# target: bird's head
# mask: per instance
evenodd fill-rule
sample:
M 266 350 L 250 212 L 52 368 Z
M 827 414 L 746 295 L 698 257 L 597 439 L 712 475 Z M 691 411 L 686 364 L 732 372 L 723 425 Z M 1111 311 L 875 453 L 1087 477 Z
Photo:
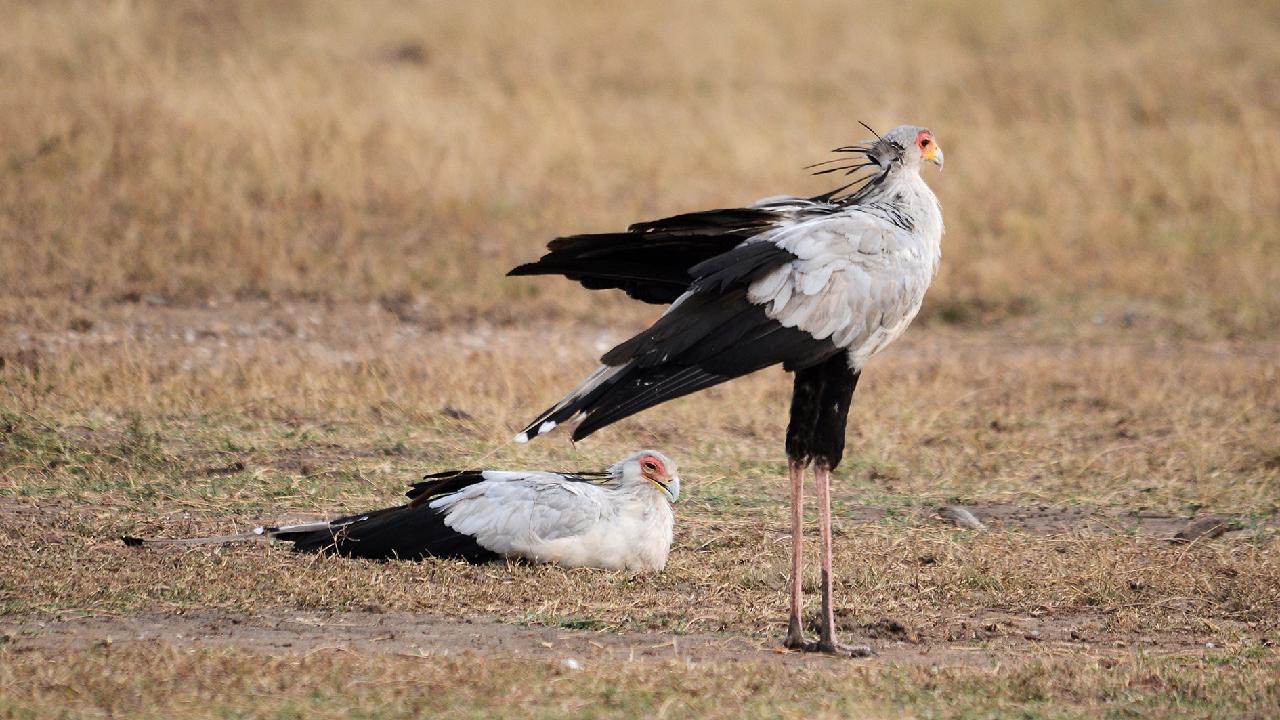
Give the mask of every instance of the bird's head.
M 944 161 L 944 154 L 930 130 L 919 126 L 904 125 L 893 128 L 875 141 L 869 144 L 876 149 L 878 155 L 891 162 L 896 161 L 907 167 L 919 168 L 923 162 L 932 162 L 942 169 Z
M 680 481 L 675 462 L 663 453 L 652 450 L 643 450 L 623 460 L 615 466 L 615 472 L 620 471 L 624 483 L 650 485 L 662 491 L 670 503 L 678 502 L 680 491 Z
M 840 172 L 847 176 L 858 176 L 850 182 L 818 197 L 829 201 L 850 188 L 858 188 L 839 200 L 846 203 L 856 203 L 866 197 L 897 171 L 918 172 L 924 162 L 931 162 L 942 168 L 944 160 L 943 152 L 930 130 L 921 126 L 904 125 L 896 127 L 882 135 L 877 134 L 875 139 L 852 145 L 840 147 L 833 150 L 839 157 L 807 166 L 817 175 Z M 864 123 L 866 129 L 876 133 Z

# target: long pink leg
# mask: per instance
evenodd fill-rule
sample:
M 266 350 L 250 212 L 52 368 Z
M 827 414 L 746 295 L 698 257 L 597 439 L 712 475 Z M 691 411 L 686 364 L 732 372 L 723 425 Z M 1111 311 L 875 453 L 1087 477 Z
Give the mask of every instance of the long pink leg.
M 789 462 L 790 484 L 791 482 L 792 557 L 790 585 L 791 595 L 791 608 L 787 634 L 784 643 L 787 648 L 805 650 L 810 644 L 804 637 L 801 617 L 803 600 L 802 595 L 803 537 L 803 500 L 804 466 L 794 460 Z
M 822 617 L 819 641 L 813 649 L 825 652 L 860 657 L 868 656 L 873 653 L 868 646 L 848 646 L 838 643 L 835 639 L 835 628 L 833 594 L 833 565 L 832 520 L 830 497 L 830 469 L 820 462 L 815 468 L 817 500 L 819 507 L 820 518 Z

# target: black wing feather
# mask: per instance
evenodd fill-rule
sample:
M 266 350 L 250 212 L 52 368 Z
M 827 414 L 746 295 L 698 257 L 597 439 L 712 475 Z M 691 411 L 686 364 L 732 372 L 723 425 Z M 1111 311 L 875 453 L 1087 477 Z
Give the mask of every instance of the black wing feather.
M 729 251 L 703 261 L 690 269 L 690 274 L 696 279 L 690 287 L 699 291 L 723 292 L 735 284 L 748 283 L 784 264 L 798 259 L 795 254 L 771 242 L 761 240 L 742 244 Z
M 453 470 L 425 475 L 423 481 L 413 484 L 406 495 L 412 501 L 408 504 L 413 507 L 426 504 L 439 497 L 453 493 L 485 480 L 482 470 Z M 551 471 L 567 480 L 573 482 L 597 483 L 612 477 L 611 473 L 604 471 L 593 472 L 571 471 Z
M 692 296 L 668 313 L 653 327 L 614 349 L 604 357 L 605 364 L 622 365 L 624 369 L 608 384 L 594 390 L 558 414 L 557 422 L 581 411 L 586 415 L 573 432 L 574 440 L 582 439 L 600 428 L 656 405 L 780 363 L 788 369 L 807 368 L 840 352 L 829 339 L 819 340 L 806 332 L 783 326 L 766 315 L 763 307 L 748 302 L 744 286 L 724 295 L 701 294 Z
M 274 533 L 273 538 L 294 542 L 294 551 L 336 554 L 341 556 L 385 560 L 420 560 L 429 556 L 459 558 L 476 564 L 499 558 L 497 554 L 479 545 L 474 538 L 456 531 L 444 524 L 444 514 L 426 505 L 404 505 L 345 517 L 331 522 L 327 529 Z
M 413 484 L 405 494 L 411 501 L 409 505 L 416 506 L 424 504 L 437 497 L 453 493 L 484 480 L 483 471 L 479 470 L 451 470 L 425 475 L 422 481 Z
M 795 255 L 769 241 L 746 243 L 697 265 L 692 290 L 649 328 L 612 349 L 600 359 L 605 366 L 619 369 L 597 385 L 587 385 L 580 396 L 571 396 L 544 413 L 524 430 L 526 438 L 539 435 L 545 422 L 560 424 L 580 414 L 584 416 L 572 435 L 577 441 L 601 428 L 650 407 L 779 363 L 790 370 L 806 367 L 830 358 L 839 351 L 829 339 L 818 340 L 805 331 L 786 327 L 768 317 L 763 306 L 752 304 L 747 296 L 749 284 L 777 267 L 796 259 Z
M 620 382 L 610 385 L 586 411 L 585 417 L 575 428 L 572 436 L 574 441 L 581 440 L 599 429 L 653 406 L 729 380 L 730 376 L 715 375 L 695 366 L 671 366 L 652 368 L 630 374 Z
M 497 555 L 479 545 L 474 538 L 457 532 L 445 524 L 443 514 L 427 505 L 432 499 L 458 491 L 484 480 L 481 470 L 453 470 L 426 475 L 423 481 L 414 484 L 406 495 L 411 501 L 406 505 L 351 515 L 334 520 L 324 529 L 272 533 L 273 538 L 293 542 L 295 551 L 331 553 L 344 556 L 386 560 L 393 559 L 418 560 L 428 556 L 461 558 L 471 562 L 483 562 L 495 559 Z
M 728 232 L 757 231 L 767 228 L 777 221 L 779 216 L 776 211 L 765 207 L 751 208 L 726 208 L 686 213 L 652 221 L 637 222 L 627 227 L 630 234 L 668 233 L 688 236 L 707 235 L 718 235 Z
M 587 234 L 557 238 L 548 245 L 548 252 L 537 261 L 516 267 L 507 274 L 517 276 L 557 274 L 578 282 L 588 289 L 621 289 L 633 298 L 650 303 L 669 304 L 688 290 L 693 279 L 690 269 L 712 258 L 729 252 L 745 241 L 774 225 L 780 217 L 777 211 L 767 209 L 735 208 L 683 214 L 655 221 L 634 224 L 624 233 Z
M 657 320 L 649 329 L 615 347 L 600 359 L 605 365 L 616 366 L 648 355 L 641 363 L 647 366 L 655 365 L 664 357 L 670 357 L 684 352 L 696 344 L 711 341 L 718 352 L 730 345 L 749 328 L 759 324 L 764 309 L 753 306 L 746 298 L 746 285 L 781 265 L 796 259 L 794 254 L 769 242 L 755 242 L 745 244 L 696 266 L 695 292 Z M 751 319 L 742 322 L 738 317 L 750 313 Z M 715 353 L 703 350 L 704 357 Z

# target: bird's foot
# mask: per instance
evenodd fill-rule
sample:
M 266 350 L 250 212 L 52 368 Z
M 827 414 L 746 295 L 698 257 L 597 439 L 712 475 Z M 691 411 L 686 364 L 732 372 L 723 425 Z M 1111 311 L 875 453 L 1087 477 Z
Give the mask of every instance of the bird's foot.
M 805 652 L 811 652 L 850 657 L 871 657 L 874 653 L 870 646 L 860 645 L 847 645 L 831 640 L 808 640 L 801 634 L 788 633 L 784 640 L 784 647 L 790 650 Z
M 847 657 L 869 657 L 873 655 L 873 651 L 869 646 L 861 645 L 847 645 L 831 640 L 819 640 L 807 644 L 803 651 L 810 652 L 816 652 Z
M 811 646 L 815 646 L 817 642 L 807 640 L 802 633 L 798 631 L 789 631 L 785 638 L 783 643 L 784 647 L 790 650 L 804 651 L 811 651 Z

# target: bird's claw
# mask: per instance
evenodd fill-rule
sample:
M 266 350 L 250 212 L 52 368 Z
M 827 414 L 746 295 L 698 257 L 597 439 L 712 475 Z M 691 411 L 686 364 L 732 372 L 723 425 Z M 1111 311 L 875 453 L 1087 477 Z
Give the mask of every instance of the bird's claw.
M 811 651 L 811 646 L 815 646 L 816 642 L 807 640 L 802 634 L 789 632 L 785 638 L 783 643 L 784 647 L 790 650 L 795 650 L 803 652 Z
M 847 657 L 869 657 L 874 654 L 872 649 L 865 645 L 847 645 L 829 640 L 820 640 L 811 643 L 805 648 L 805 652 L 816 652 Z
M 849 657 L 871 657 L 875 652 L 867 645 L 847 645 L 831 640 L 807 640 L 801 635 L 794 636 L 789 633 L 784 640 L 784 647 L 790 650 L 805 652 L 812 652 Z

